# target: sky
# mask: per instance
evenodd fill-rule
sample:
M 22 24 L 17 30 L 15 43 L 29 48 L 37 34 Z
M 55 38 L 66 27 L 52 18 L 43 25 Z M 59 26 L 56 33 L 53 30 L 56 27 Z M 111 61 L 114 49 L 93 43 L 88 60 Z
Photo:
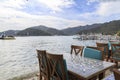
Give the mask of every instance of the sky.
M 45 26 L 58 29 L 62 29 L 79 26 L 90 25 L 96 23 L 101 23 L 108 22 L 114 20 L 120 20 L 120 0 L 0 0 L 0 31 L 11 30 L 21 30 L 29 27 L 41 25 L 45 25 Z

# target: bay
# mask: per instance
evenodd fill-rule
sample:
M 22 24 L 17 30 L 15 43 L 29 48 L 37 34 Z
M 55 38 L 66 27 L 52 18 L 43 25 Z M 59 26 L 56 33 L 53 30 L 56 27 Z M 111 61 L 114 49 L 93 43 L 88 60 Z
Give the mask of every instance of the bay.
M 16 37 L 16 39 L 14 40 L 0 40 L 0 80 L 6 80 L 10 78 L 18 76 L 29 73 L 34 72 L 39 70 L 38 64 L 37 57 L 36 49 L 47 50 L 48 52 L 57 54 L 62 53 L 70 53 L 71 46 L 72 44 L 74 45 L 91 46 L 95 46 L 96 41 L 94 40 L 89 40 L 81 41 L 76 39 L 72 39 L 75 37 L 73 36 L 31 36 L 29 37 Z

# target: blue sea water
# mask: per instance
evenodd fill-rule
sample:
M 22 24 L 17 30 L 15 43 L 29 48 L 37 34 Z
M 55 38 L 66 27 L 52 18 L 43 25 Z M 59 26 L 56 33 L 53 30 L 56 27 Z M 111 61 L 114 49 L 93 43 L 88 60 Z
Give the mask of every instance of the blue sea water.
M 47 50 L 49 52 L 58 54 L 61 53 L 70 53 L 70 49 L 72 44 L 76 45 L 89 46 L 96 46 L 96 41 L 94 40 L 89 40 L 81 41 L 76 39 L 72 39 L 75 37 L 73 36 L 32 36 L 30 37 L 16 37 L 16 39 L 14 40 L 0 40 L 0 80 L 6 80 L 13 77 L 18 76 L 29 73 L 33 72 L 38 71 L 38 64 L 36 50 L 37 49 Z

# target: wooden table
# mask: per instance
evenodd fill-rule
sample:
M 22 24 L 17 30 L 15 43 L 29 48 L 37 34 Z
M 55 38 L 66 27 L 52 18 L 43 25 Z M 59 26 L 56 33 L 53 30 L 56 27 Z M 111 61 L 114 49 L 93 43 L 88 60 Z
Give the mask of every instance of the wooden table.
M 68 71 L 74 74 L 75 74 L 75 76 L 81 80 L 88 80 L 95 76 L 97 76 L 102 73 L 108 69 L 109 69 L 115 66 L 115 63 L 108 62 L 94 59 L 88 58 L 77 56 L 73 58 L 71 57 L 70 53 L 65 53 L 63 54 L 64 58 L 65 60 L 66 58 L 67 66 Z

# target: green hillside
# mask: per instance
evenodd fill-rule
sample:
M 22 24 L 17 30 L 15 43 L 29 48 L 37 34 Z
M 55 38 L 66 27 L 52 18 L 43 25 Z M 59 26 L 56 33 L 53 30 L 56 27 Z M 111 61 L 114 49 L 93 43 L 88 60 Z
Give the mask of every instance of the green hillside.
M 94 28 L 80 31 L 78 32 L 79 34 L 84 33 L 97 33 L 110 34 L 114 34 L 118 32 L 119 30 L 120 32 L 120 20 L 115 20 L 117 21 L 106 22 L 108 23 L 99 24 L 99 27 Z
M 48 33 L 41 30 L 29 28 L 26 29 L 21 31 L 20 31 L 16 34 L 19 36 L 49 36 L 52 35 Z

